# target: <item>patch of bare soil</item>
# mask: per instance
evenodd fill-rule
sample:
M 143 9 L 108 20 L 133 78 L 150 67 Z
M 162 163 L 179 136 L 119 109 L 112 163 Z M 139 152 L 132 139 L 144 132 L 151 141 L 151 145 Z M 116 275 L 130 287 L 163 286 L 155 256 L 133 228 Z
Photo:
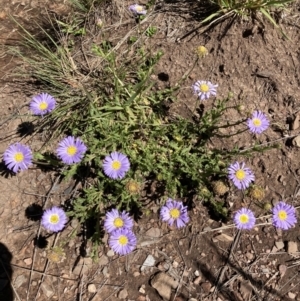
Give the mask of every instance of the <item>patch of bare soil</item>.
M 158 219 L 159 205 L 151 203 L 134 228 L 138 238 L 138 247 L 133 253 L 125 257 L 116 256 L 107 246 L 107 236 L 103 237 L 103 244 L 97 250 L 98 263 L 91 260 L 91 247 L 87 239 L 90 234 L 73 219 L 60 235 L 51 235 L 40 228 L 38 220 L 41 209 L 54 205 L 66 205 L 73 196 L 68 193 L 74 188 L 72 183 L 61 182 L 58 176 L 51 172 L 33 168 L 26 172 L 11 176 L 2 165 L 0 208 L 0 300 L 87 300 L 91 301 L 118 300 L 162 300 L 162 296 L 167 300 L 183 301 L 190 300 L 300 300 L 299 287 L 299 225 L 288 231 L 277 231 L 270 224 L 270 215 L 248 197 L 232 188 L 224 199 L 231 214 L 242 206 L 248 206 L 255 211 L 258 218 L 258 225 L 251 231 L 240 232 L 232 226 L 231 220 L 225 224 L 220 220 L 213 220 L 201 200 L 195 200 L 193 209 L 189 212 L 191 219 L 189 226 L 182 230 L 170 229 Z M 299 1 L 295 2 L 292 8 L 277 17 L 289 40 L 267 22 L 259 19 L 245 21 L 228 19 L 201 33 L 194 2 L 162 2 L 149 18 L 150 22 L 159 29 L 157 34 L 145 41 L 153 51 L 162 50 L 164 54 L 156 69 L 157 89 L 174 85 L 188 70 L 192 70 L 178 96 L 179 102 L 170 105 L 170 115 L 193 119 L 196 98 L 192 93 L 191 85 L 197 80 L 209 80 L 219 85 L 218 98 L 226 97 L 230 91 L 234 94 L 228 105 L 240 105 L 241 116 L 234 110 L 228 110 L 223 120 L 235 121 L 248 116 L 255 108 L 268 114 L 272 125 L 265 133 L 255 138 L 247 132 L 224 141 L 216 138 L 211 141 L 213 147 L 248 149 L 256 142 L 268 144 L 276 140 L 280 147 L 256 154 L 245 161 L 255 171 L 256 182 L 266 190 L 265 202 L 275 203 L 282 199 L 295 206 L 300 206 L 300 151 L 293 143 L 293 138 L 299 134 L 299 121 L 295 121 L 300 112 L 300 66 Z M 37 149 L 43 142 L 43 136 L 20 136 L 20 125 L 30 121 L 26 107 L 34 91 L 29 91 L 4 78 L 0 83 L 1 125 L 1 153 L 12 141 L 29 141 Z M 15 25 L 7 18 L 11 12 L 26 26 L 38 16 L 37 11 L 46 4 L 59 15 L 65 10 L 65 6 L 47 1 L 1 1 L 1 27 L 3 44 L 9 45 L 19 41 Z M 115 28 L 115 34 L 110 37 L 114 46 L 136 23 L 126 11 L 129 2 L 117 2 L 98 13 Z M 49 262 L 45 240 L 50 246 L 61 244 L 66 255 L 65 259 L 58 263 Z M 0 65 L 6 73 L 12 72 L 17 62 L 2 50 Z M 199 60 L 193 68 L 196 59 L 195 48 L 203 44 L 209 49 L 209 55 Z M 203 102 L 205 111 L 211 107 L 213 100 Z M 114 14 L 116 10 L 125 12 L 119 21 Z M 105 19 L 105 12 L 112 20 Z M 74 237 L 75 229 L 79 235 Z

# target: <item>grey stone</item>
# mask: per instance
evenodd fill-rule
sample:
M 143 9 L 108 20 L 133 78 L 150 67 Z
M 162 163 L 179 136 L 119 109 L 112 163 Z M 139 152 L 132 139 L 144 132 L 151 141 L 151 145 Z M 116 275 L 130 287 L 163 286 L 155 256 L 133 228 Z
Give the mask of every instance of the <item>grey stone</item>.
M 24 275 L 24 274 L 17 276 L 14 282 L 14 287 L 16 288 L 20 288 L 23 283 L 25 283 L 26 279 L 27 279 Z

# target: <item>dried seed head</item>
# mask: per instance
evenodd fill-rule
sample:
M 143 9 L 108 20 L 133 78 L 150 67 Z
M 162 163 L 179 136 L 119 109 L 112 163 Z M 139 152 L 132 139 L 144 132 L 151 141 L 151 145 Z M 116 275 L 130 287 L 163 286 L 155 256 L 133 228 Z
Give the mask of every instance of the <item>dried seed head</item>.
M 250 198 L 251 198 L 255 200 L 262 201 L 265 196 L 265 191 L 262 187 L 254 185 L 249 189 L 249 190 L 248 194 Z
M 225 194 L 227 191 L 228 193 L 229 187 L 222 181 L 217 181 L 212 183 L 213 193 L 214 191 L 215 195 L 221 196 Z
M 139 194 L 140 190 L 141 186 L 140 188 L 140 183 L 137 182 L 133 180 L 129 180 L 126 184 L 126 186 L 125 187 L 128 192 L 133 195 L 135 194 Z
M 55 263 L 59 263 L 63 261 L 65 259 L 66 255 L 64 251 L 61 247 L 54 247 L 48 250 L 47 251 L 47 257 L 49 261 Z

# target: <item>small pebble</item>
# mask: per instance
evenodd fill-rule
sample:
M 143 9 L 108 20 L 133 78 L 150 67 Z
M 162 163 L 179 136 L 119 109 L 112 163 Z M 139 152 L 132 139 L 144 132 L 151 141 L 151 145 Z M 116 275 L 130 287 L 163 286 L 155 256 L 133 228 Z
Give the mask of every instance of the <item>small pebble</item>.
M 25 264 L 29 266 L 30 265 L 32 264 L 32 258 L 28 257 L 29 258 L 26 258 L 23 260 Z
M 114 256 L 115 254 L 113 250 L 109 250 L 107 253 L 107 256 L 110 257 Z
M 88 292 L 91 293 L 96 293 L 97 291 L 96 286 L 93 284 L 89 284 L 88 287 Z

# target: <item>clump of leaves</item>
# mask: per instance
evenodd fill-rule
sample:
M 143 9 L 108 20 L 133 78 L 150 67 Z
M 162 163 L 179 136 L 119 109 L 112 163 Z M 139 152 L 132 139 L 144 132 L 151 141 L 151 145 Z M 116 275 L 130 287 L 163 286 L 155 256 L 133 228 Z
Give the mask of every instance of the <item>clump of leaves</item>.
M 276 22 L 272 15 L 271 11 L 274 9 L 284 9 L 288 3 L 295 1 L 296 0 L 280 0 L 276 1 L 270 0 L 212 0 L 213 4 L 219 9 L 214 12 L 204 19 L 201 23 L 205 23 L 212 22 L 217 19 L 223 19 L 232 16 L 246 17 L 255 16 L 255 14 L 260 13 L 268 20 L 277 28 L 279 28 L 279 26 Z

